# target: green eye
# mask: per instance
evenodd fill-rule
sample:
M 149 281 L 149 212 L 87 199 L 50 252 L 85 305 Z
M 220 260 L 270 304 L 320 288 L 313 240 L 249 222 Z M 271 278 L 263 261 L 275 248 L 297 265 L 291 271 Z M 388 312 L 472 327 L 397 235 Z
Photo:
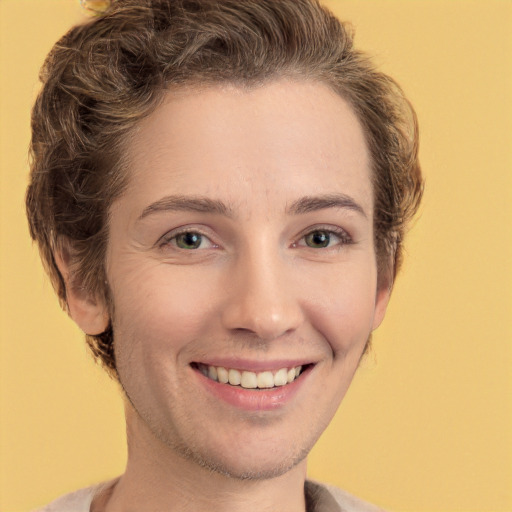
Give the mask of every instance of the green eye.
M 201 246 L 203 239 L 202 235 L 198 233 L 192 232 L 185 232 L 175 236 L 175 240 L 176 246 L 182 249 L 197 249 Z
M 329 246 L 331 239 L 331 234 L 327 231 L 322 231 L 314 231 L 306 235 L 305 235 L 304 239 L 307 246 L 313 248 L 324 248 Z

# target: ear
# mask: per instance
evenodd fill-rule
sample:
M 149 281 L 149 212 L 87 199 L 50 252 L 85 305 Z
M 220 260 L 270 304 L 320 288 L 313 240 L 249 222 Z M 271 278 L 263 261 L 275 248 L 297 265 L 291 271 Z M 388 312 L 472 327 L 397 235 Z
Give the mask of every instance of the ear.
M 390 270 L 384 270 L 383 275 L 379 276 L 377 285 L 376 298 L 372 330 L 377 329 L 384 319 L 393 286 L 392 271 Z
M 64 280 L 66 289 L 66 299 L 69 312 L 71 317 L 84 333 L 91 335 L 95 335 L 103 333 L 108 328 L 109 322 L 109 317 L 108 308 L 104 301 L 85 290 L 73 278 L 71 267 L 71 257 L 70 252 L 65 248 L 61 247 L 54 252 L 55 261 L 60 272 Z

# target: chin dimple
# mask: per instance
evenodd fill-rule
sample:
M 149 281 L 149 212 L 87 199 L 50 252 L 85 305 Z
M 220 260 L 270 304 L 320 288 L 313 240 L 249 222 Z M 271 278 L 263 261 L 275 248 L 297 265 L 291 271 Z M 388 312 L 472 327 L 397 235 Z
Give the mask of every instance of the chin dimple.
M 282 368 L 274 372 L 270 371 L 254 372 L 218 366 L 214 366 L 197 363 L 197 368 L 203 375 L 214 381 L 248 389 L 267 389 L 284 386 L 294 381 L 300 374 L 302 370 L 302 366 L 287 368 Z

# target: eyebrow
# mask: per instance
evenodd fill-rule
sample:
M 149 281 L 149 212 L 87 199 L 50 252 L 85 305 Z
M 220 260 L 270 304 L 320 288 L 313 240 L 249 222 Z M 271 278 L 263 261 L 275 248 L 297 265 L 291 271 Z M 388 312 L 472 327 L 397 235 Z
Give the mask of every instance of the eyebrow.
M 140 215 L 138 221 L 154 213 L 169 211 L 186 211 L 216 214 L 230 217 L 234 216 L 232 208 L 222 201 L 200 196 L 166 196 L 147 206 Z M 330 208 L 340 208 L 352 210 L 362 215 L 367 219 L 367 215 L 362 206 L 351 197 L 345 194 L 328 194 L 319 196 L 307 196 L 300 198 L 287 207 L 286 214 L 298 215 Z
M 140 220 L 156 212 L 173 211 L 187 211 L 203 213 L 210 213 L 233 217 L 232 209 L 222 201 L 211 199 L 206 197 L 184 196 L 166 196 L 151 204 L 144 209 L 138 220 Z
M 367 214 L 361 205 L 348 195 L 344 194 L 326 194 L 328 195 L 314 196 L 305 196 L 293 202 L 287 209 L 287 213 L 296 215 L 303 214 L 329 208 L 340 208 L 352 210 L 362 215 L 367 219 Z

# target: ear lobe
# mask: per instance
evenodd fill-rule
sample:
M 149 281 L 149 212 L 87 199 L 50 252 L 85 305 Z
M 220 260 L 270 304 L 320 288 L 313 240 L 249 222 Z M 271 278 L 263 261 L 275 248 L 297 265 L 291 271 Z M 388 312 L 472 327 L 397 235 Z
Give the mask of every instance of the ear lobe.
M 377 329 L 384 319 L 391 294 L 393 283 L 391 276 L 391 271 L 387 270 L 384 275 L 379 277 L 378 279 L 375 303 L 375 306 L 372 330 Z
M 64 280 L 66 289 L 66 298 L 69 314 L 82 331 L 89 335 L 95 335 L 103 333 L 108 327 L 109 323 L 109 318 L 108 307 L 103 303 L 105 302 L 82 288 L 79 283 L 73 281 L 71 266 L 71 256 L 68 250 L 62 247 L 54 252 L 55 261 L 60 272 Z
M 386 287 L 382 287 L 377 290 L 372 330 L 377 329 L 382 322 L 385 316 L 391 293 L 391 288 Z

